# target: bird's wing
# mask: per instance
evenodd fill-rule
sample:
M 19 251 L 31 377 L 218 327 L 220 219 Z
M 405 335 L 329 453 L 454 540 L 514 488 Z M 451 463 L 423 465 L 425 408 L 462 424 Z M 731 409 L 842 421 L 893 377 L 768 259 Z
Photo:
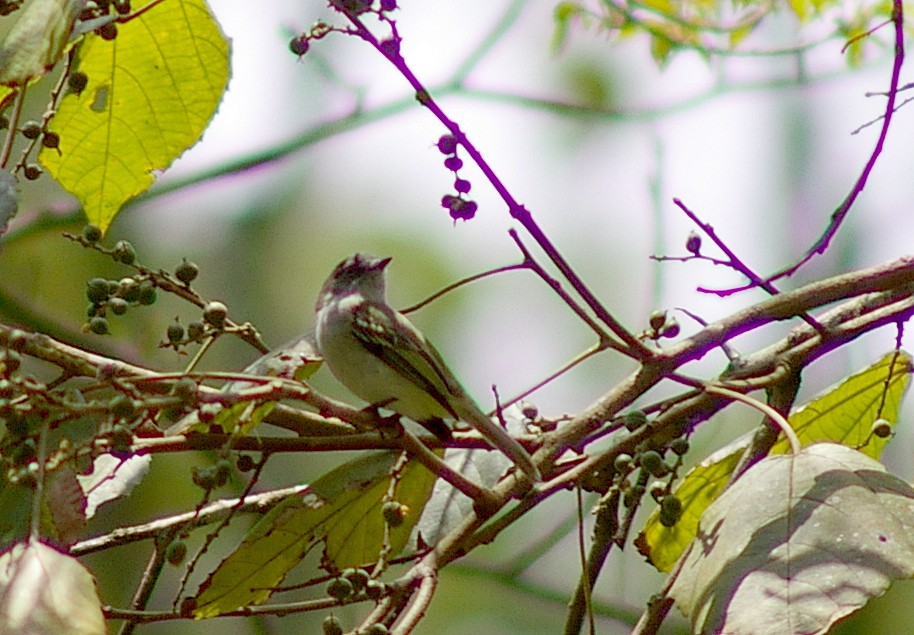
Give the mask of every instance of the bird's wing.
M 435 399 L 449 415 L 456 419 L 460 418 L 454 410 L 452 398 L 463 394 L 463 389 L 448 369 L 435 349 L 416 328 L 404 317 L 388 307 L 370 302 L 364 302 L 354 310 L 353 333 L 369 351 L 389 367 L 418 386 Z

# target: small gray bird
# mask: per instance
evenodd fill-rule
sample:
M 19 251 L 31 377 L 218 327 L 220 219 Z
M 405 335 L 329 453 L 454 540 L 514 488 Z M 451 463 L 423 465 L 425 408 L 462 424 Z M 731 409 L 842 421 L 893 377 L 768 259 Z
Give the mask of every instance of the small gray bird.
M 539 471 L 524 448 L 501 427 L 486 416 L 469 396 L 422 333 L 404 316 L 389 306 L 385 298 L 385 269 L 391 259 L 356 253 L 339 264 L 324 284 L 316 304 L 316 339 L 325 362 L 338 380 L 360 398 L 392 410 L 432 429 L 435 423 L 445 419 L 459 420 L 468 424 L 508 457 L 534 482 L 541 480 Z

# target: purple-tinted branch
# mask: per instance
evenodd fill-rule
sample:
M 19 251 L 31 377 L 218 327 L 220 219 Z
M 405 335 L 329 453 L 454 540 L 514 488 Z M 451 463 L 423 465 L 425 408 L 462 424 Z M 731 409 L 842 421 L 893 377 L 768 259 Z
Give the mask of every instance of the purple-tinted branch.
M 884 146 L 895 107 L 899 84 L 900 73 L 904 58 L 904 33 L 903 4 L 902 0 L 893 0 L 892 22 L 895 26 L 895 57 L 882 126 L 874 150 L 849 195 L 833 213 L 829 224 L 824 232 L 798 262 L 779 271 L 768 278 L 768 282 L 792 275 L 801 267 L 816 255 L 824 253 L 846 217 L 855 201 L 864 188 L 868 178 Z M 733 292 L 741 290 L 734 288 Z

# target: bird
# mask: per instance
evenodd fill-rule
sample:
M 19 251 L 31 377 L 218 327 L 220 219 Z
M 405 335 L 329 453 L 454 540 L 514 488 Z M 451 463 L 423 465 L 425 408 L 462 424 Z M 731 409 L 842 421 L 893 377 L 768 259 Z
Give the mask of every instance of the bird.
M 444 420 L 457 420 L 468 424 L 505 455 L 534 483 L 541 480 L 540 472 L 523 446 L 483 412 L 458 381 L 425 335 L 402 314 L 391 307 L 386 300 L 385 270 L 392 259 L 357 253 L 338 264 L 321 288 L 315 307 L 315 332 L 318 348 L 326 364 L 336 379 L 357 396 L 371 404 L 391 410 L 432 430 Z

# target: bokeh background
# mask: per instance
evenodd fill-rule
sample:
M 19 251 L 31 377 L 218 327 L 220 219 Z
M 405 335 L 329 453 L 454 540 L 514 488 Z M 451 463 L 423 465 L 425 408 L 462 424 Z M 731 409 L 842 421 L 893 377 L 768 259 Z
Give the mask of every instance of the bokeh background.
M 575 28 L 562 48 L 552 47 L 554 1 L 401 1 L 396 17 L 407 62 L 606 305 L 625 324 L 637 332 L 653 309 L 685 307 L 709 322 L 764 297 L 755 291 L 724 299 L 696 292 L 696 286 L 727 287 L 744 282 L 729 271 L 703 263 L 654 262 L 651 254 L 683 255 L 690 224 L 671 202 L 677 196 L 712 225 L 745 262 L 764 274 L 790 262 L 805 250 L 852 187 L 875 142 L 878 126 L 850 133 L 881 114 L 885 98 L 865 95 L 888 88 L 892 49 L 881 31 L 867 46 L 862 67 L 850 70 L 836 38 L 797 54 L 706 58 L 695 52 L 678 53 L 662 70 L 651 60 L 646 37 L 619 39 L 594 29 Z M 300 59 L 288 52 L 289 37 L 332 15 L 321 1 L 275 0 L 266 3 L 213 1 L 212 7 L 232 43 L 232 78 L 227 95 L 204 138 L 161 177 L 155 189 L 117 217 L 109 238 L 133 241 L 143 264 L 170 269 L 186 256 L 202 267 L 197 289 L 228 304 L 232 317 L 253 322 L 272 345 L 308 329 L 317 290 L 335 263 L 357 250 L 392 256 L 389 294 L 394 305 L 405 306 L 464 276 L 521 260 L 506 230 L 515 226 L 495 193 L 467 161 L 464 173 L 481 210 L 472 222 L 453 224 L 438 202 L 453 180 L 434 144 L 445 129 L 418 103 L 394 68 L 356 38 L 327 36 Z M 156 348 L 172 318 L 196 319 L 191 308 L 166 298 L 150 309 L 113 322 L 111 337 L 81 335 L 87 278 L 124 275 L 113 264 L 58 237 L 83 225 L 70 199 L 45 178 L 24 186 L 23 211 L 0 249 L 0 315 L 69 340 L 160 369 L 180 369 L 188 359 Z M 491 407 L 491 384 L 508 397 L 535 383 L 592 343 L 587 330 L 533 274 L 515 272 L 487 279 L 448 295 L 414 316 L 478 400 Z M 501 538 L 445 571 L 433 607 L 417 633 L 560 633 L 566 602 L 579 574 L 572 493 L 551 500 Z M 913 234 L 912 115 L 902 107 L 866 189 L 827 254 L 817 258 L 783 288 L 908 254 Z M 212 456 L 163 458 L 131 499 L 112 504 L 91 522 L 91 533 L 185 509 L 196 499 L 187 464 L 206 464 Z M 612 555 L 594 593 L 603 611 L 598 632 L 622 634 L 663 579 L 631 549 Z M 574 414 L 591 403 L 633 368 L 626 360 L 604 354 L 543 388 L 531 398 L 546 416 Z M 886 328 L 813 364 L 804 376 L 801 402 L 890 351 L 896 334 Z M 318 632 L 321 614 L 274 619 L 154 624 L 140 631 L 157 634 Z M 142 548 L 124 549 L 116 567 L 109 556 L 88 558 L 107 603 L 125 607 L 147 556 Z M 890 594 L 842 628 L 842 633 L 895 633 L 911 622 L 911 584 L 896 584 Z M 832 29 L 829 24 L 801 28 L 785 9 L 744 44 L 750 52 L 816 41 Z M 709 450 L 750 429 L 758 417 L 736 406 L 699 431 L 695 446 Z M 334 457 L 283 458 L 273 463 L 264 486 L 308 481 L 342 459 Z M 906 478 L 914 476 L 909 406 L 886 456 L 890 469 Z M 257 356 L 253 349 L 225 340 L 204 361 L 208 369 L 238 370 Z M 744 336 L 733 344 L 747 354 L 787 332 L 785 325 Z M 718 374 L 727 361 L 718 354 L 688 369 L 698 377 Z M 346 393 L 321 371 L 315 385 L 339 397 Z M 259 157 L 264 160 L 241 171 L 225 167 Z M 678 313 L 685 335 L 699 327 Z M 225 533 L 226 545 L 241 536 L 241 528 Z M 177 572 L 159 586 L 173 590 Z

